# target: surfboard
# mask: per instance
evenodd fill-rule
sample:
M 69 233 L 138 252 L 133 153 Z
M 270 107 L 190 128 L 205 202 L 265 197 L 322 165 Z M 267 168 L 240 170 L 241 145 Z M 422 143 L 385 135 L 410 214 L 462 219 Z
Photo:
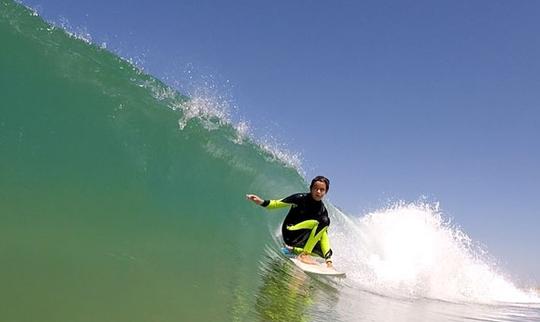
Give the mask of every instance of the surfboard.
M 286 248 L 282 248 L 281 252 L 299 268 L 306 273 L 310 273 L 320 275 L 341 277 L 345 277 L 346 275 L 345 273 L 337 271 L 335 268 L 328 268 L 325 263 L 322 263 L 313 258 L 316 264 L 311 264 L 305 263 L 300 260 L 293 254 L 289 252 Z

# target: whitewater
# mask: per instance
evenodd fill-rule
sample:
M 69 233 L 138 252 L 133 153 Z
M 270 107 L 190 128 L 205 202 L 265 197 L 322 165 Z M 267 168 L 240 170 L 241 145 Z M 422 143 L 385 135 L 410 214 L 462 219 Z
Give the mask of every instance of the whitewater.
M 299 155 L 252 135 L 247 121 L 233 122 L 225 102 L 204 87 L 183 94 L 103 47 L 42 20 L 37 13 L 13 1 L 0 0 L 0 66 L 1 74 L 0 167 L 0 321 L 437 321 L 540 321 L 540 298 L 536 290 L 518 287 L 476 242 L 444 213 L 437 202 L 395 202 L 363 214 L 347 214 L 328 203 L 335 265 L 348 274 L 346 279 L 325 278 L 303 274 L 280 254 L 279 225 L 286 211 L 269 212 L 244 200 L 245 192 L 276 198 L 307 189 Z

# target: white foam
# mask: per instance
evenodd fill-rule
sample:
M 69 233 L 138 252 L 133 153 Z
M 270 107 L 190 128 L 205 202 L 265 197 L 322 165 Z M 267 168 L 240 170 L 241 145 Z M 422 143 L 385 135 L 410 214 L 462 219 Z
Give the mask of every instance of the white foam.
M 67 18 L 63 16 L 59 18 L 59 24 L 52 22 L 52 24 L 64 30 L 69 36 L 73 38 L 78 39 L 88 44 L 93 44 L 93 40 L 91 35 L 89 31 L 88 31 L 86 27 L 75 27 L 71 24 Z
M 277 161 L 296 170 L 299 174 L 303 174 L 301 154 L 290 152 L 283 143 L 278 143 L 271 135 L 259 138 L 254 135 L 248 122 L 244 120 L 234 121 L 238 108 L 234 102 L 234 98 L 228 92 L 226 86 L 217 85 L 216 77 L 212 75 L 204 76 L 196 76 L 191 65 L 184 73 L 187 77 L 186 81 L 192 83 L 179 86 L 188 99 L 178 99 L 179 95 L 176 89 L 153 80 L 148 80 L 138 85 L 150 90 L 155 99 L 165 102 L 168 107 L 174 110 L 179 110 L 183 113 L 178 121 L 180 130 L 184 130 L 191 120 L 195 120 L 209 131 L 216 130 L 224 126 L 229 126 L 235 131 L 235 135 L 229 139 L 236 144 L 242 144 L 249 142 L 256 144 L 264 153 L 269 160 Z M 167 77 L 168 81 L 178 85 L 180 82 L 171 77 Z
M 183 114 L 178 122 L 181 129 L 184 129 L 189 120 L 196 118 L 202 121 L 203 126 L 209 130 L 212 130 L 226 124 L 231 124 L 228 103 L 222 100 L 218 97 L 217 98 L 210 95 L 205 95 L 204 91 L 195 93 L 182 107 Z
M 464 232 L 443 217 L 437 204 L 420 203 L 399 203 L 388 208 L 372 212 L 360 218 L 350 219 L 336 209 L 332 210 L 334 221 L 331 240 L 336 251 L 336 260 L 348 274 L 350 280 L 364 288 L 380 293 L 407 297 L 420 298 L 424 297 L 451 301 L 487 303 L 500 302 L 540 302 L 540 298 L 535 294 L 526 292 L 519 289 L 499 272 L 496 266 L 487 260 L 486 252 L 476 246 Z
M 289 151 L 284 145 L 279 143 L 274 139 L 270 137 L 267 137 L 262 139 L 256 140 L 257 144 L 266 152 L 268 153 L 270 157 L 274 159 L 279 160 L 288 166 L 297 170 L 300 175 L 305 176 L 305 172 L 302 167 L 302 157 L 300 153 Z

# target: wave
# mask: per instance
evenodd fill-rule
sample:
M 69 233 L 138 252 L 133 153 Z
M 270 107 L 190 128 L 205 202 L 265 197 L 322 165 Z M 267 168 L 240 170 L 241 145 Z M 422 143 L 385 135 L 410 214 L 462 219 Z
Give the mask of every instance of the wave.
M 13 2 L 1 0 L 0 37 L 4 46 L 0 53 L 1 116 L 0 125 L 0 214 L 2 221 L 0 228 L 0 281 L 6 309 L 0 315 L 3 320 L 82 321 L 89 315 L 94 320 L 148 321 L 153 320 L 223 320 L 223 316 L 238 320 L 251 320 L 254 314 L 267 320 L 282 316 L 296 320 L 308 312 L 319 293 L 325 293 L 323 303 L 335 303 L 341 294 L 372 293 L 411 299 L 424 298 L 482 303 L 505 302 L 538 302 L 538 297 L 521 290 L 505 279 L 461 230 L 445 220 L 436 204 L 402 203 L 359 217 L 347 216 L 331 205 L 331 236 L 337 265 L 349 275 L 343 284 L 301 277 L 274 252 L 281 242 L 274 235 L 283 213 L 271 215 L 243 199 L 247 192 L 275 198 L 307 189 L 299 155 L 286 151 L 270 140 L 254 138 L 246 121 L 233 122 L 227 101 L 204 87 L 184 95 L 101 45 L 92 44 L 90 35 L 82 38 L 44 21 L 35 12 Z M 315 308 L 314 317 L 324 319 L 323 309 Z M 298 297 L 298 288 L 314 290 Z
M 339 258 L 350 273 L 351 281 L 361 287 L 382 294 L 414 298 L 427 298 L 458 302 L 489 303 L 503 302 L 514 303 L 539 303 L 540 299 L 535 292 L 521 290 L 502 274 L 495 263 L 490 260 L 487 252 L 473 242 L 470 237 L 443 215 L 438 203 L 417 202 L 413 203 L 399 202 L 386 208 L 369 213 L 360 218 L 350 218 L 341 214 L 335 243 L 342 249 L 348 250 Z

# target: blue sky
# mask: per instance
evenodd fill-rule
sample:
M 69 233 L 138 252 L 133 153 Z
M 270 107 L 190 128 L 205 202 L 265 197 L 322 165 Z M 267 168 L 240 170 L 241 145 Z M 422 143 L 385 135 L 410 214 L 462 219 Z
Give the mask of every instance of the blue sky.
M 308 178 L 321 173 L 331 178 L 330 200 L 348 213 L 357 215 L 388 205 L 389 200 L 416 200 L 423 196 L 440 203 L 447 216 L 451 216 L 473 239 L 487 246 L 490 252 L 523 281 L 540 283 L 540 142 L 540 2 L 536 1 L 220 1 L 97 1 L 24 0 L 49 21 L 67 21 L 73 30 L 86 30 L 97 44 L 106 42 L 109 49 L 140 62 L 149 73 L 171 82 L 185 80 L 188 67 L 202 79 L 210 79 L 238 108 L 237 117 L 248 120 L 257 136 L 269 135 L 286 144 L 289 150 L 301 153 Z

